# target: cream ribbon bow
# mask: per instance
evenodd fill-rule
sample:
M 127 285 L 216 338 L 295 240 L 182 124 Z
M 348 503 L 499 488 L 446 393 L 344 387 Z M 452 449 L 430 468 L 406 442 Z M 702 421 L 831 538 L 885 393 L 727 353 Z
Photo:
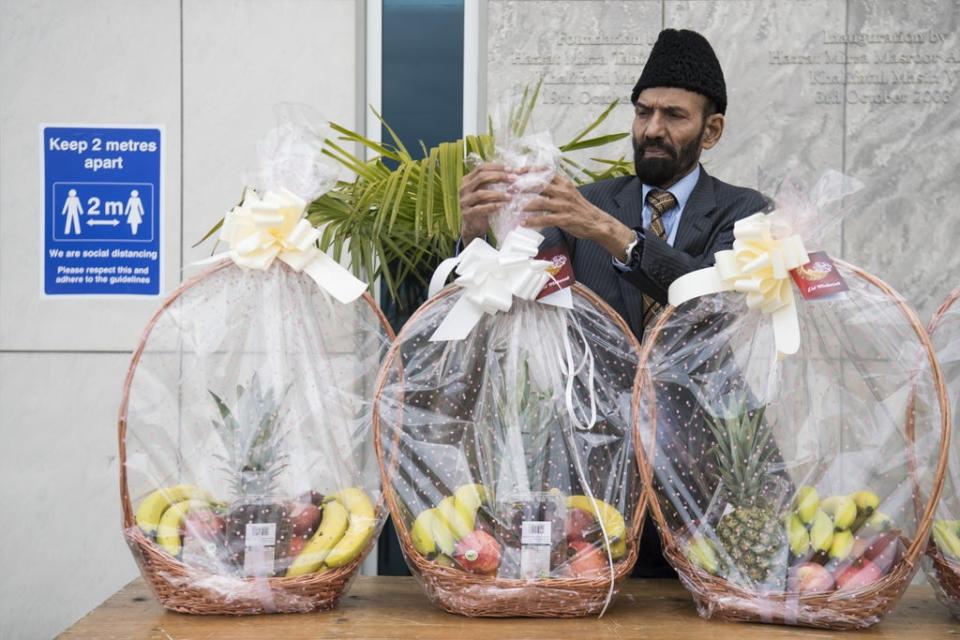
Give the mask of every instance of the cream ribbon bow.
M 243 202 L 226 214 L 219 238 L 228 244 L 230 249 L 195 264 L 201 265 L 213 263 L 229 258 L 244 269 L 267 270 L 277 258 L 288 265 L 295 271 L 306 273 L 323 289 L 342 303 L 349 303 L 362 295 L 368 286 L 315 246 L 320 234 L 303 216 L 308 203 L 286 189 L 266 192 L 261 199 L 253 190 L 248 189 L 244 194 Z
M 535 299 L 551 277 L 547 271 L 550 261 L 532 259 L 537 255 L 539 246 L 545 237 L 531 229 L 520 227 L 509 232 L 498 250 L 480 238 L 475 239 L 456 257 L 443 261 L 433 275 L 429 289 L 431 297 L 441 290 L 454 267 L 459 276 L 453 283 L 466 290 L 454 305 L 447 316 L 431 336 L 430 341 L 462 340 L 470 333 L 484 313 L 494 314 L 511 309 L 513 297 L 529 300 Z M 550 302 L 559 306 L 567 306 L 562 302 Z
M 715 266 L 689 273 L 673 282 L 668 291 L 668 300 L 671 305 L 677 306 L 693 298 L 713 293 L 732 290 L 746 294 L 746 301 L 749 309 L 757 309 L 771 316 L 777 350 L 781 355 L 790 355 L 798 352 L 800 339 L 799 324 L 789 271 L 808 263 L 809 257 L 800 236 L 793 234 L 773 234 L 771 215 L 759 213 L 735 222 L 733 249 L 715 253 Z

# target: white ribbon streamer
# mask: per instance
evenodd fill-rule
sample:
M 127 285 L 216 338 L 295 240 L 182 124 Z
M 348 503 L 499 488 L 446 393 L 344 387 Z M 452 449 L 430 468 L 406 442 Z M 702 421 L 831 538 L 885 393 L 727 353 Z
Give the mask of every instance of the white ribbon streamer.
M 456 257 L 443 261 L 432 277 L 429 289 L 431 297 L 441 290 L 454 268 L 459 275 L 454 283 L 466 290 L 430 338 L 431 341 L 465 340 L 485 312 L 492 315 L 510 310 L 514 297 L 526 300 L 534 300 L 552 276 L 546 271 L 551 265 L 550 261 L 532 259 L 537 255 L 543 236 L 532 229 L 520 227 L 508 233 L 499 250 L 480 238 L 475 239 Z
M 303 217 L 308 203 L 286 189 L 267 191 L 261 199 L 252 189 L 245 192 L 242 203 L 226 214 L 219 238 L 228 244 L 230 249 L 194 264 L 201 265 L 210 264 L 229 258 L 240 267 L 265 271 L 277 258 L 296 271 L 306 273 L 323 289 L 342 303 L 349 303 L 361 296 L 368 286 L 317 247 L 316 243 L 321 233 Z
M 801 237 L 792 233 L 777 238 L 772 231 L 772 219 L 770 215 L 758 213 L 734 223 L 734 249 L 717 252 L 715 256 L 715 266 L 695 271 L 677 279 L 669 288 L 668 301 L 673 307 L 700 296 L 723 291 L 736 291 L 746 294 L 747 307 L 759 310 L 771 316 L 777 350 L 781 355 L 792 355 L 799 349 L 800 337 L 799 324 L 789 271 L 810 262 Z

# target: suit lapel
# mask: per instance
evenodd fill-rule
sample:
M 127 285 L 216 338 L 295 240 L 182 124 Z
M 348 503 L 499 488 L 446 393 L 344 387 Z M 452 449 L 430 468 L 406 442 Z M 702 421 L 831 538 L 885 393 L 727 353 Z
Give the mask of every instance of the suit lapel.
M 701 167 L 700 176 L 682 213 L 673 247 L 692 255 L 698 255 L 710 231 L 709 217 L 717 210 L 712 178 L 707 174 L 706 170 Z
M 614 196 L 616 211 L 612 213 L 623 223 L 632 228 L 641 228 L 643 223 L 643 216 L 642 183 L 635 178 L 627 182 L 626 186 Z M 626 320 L 638 336 L 642 334 L 643 310 L 642 295 L 637 287 L 630 283 L 623 277 L 617 278 L 627 315 Z

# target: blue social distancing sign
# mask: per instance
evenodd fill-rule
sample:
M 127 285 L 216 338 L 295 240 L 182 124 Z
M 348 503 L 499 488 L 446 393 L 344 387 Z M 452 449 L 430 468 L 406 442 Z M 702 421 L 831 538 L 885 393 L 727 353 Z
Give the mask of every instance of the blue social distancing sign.
M 42 127 L 44 193 L 44 294 L 49 295 L 157 295 L 161 292 L 162 255 L 161 228 L 162 128 L 133 126 L 100 127 L 91 126 L 47 125 Z

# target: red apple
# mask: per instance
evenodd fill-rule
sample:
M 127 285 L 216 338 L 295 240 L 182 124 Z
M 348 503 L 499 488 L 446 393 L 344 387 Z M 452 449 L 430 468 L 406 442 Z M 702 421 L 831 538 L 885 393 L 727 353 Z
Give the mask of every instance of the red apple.
M 501 554 L 501 548 L 498 542 L 488 533 L 479 530 L 475 530 L 459 540 L 455 549 L 454 558 L 461 567 L 470 572 L 489 575 L 495 573 L 500 564 Z
M 895 533 L 889 532 L 880 534 L 871 538 L 870 542 L 863 556 L 866 559 L 871 561 L 881 572 L 885 574 L 891 570 L 901 559 L 901 545 L 898 537 Z
M 315 531 L 319 524 L 321 516 L 321 509 L 312 503 L 296 503 L 291 507 L 290 514 L 290 518 L 292 525 L 292 532 L 294 537 L 298 537 L 309 538 Z
M 295 536 L 290 541 L 287 553 L 287 557 L 291 559 L 296 558 L 300 554 L 307 542 L 305 538 L 301 537 Z
M 598 528 L 596 520 L 592 513 L 577 508 L 572 508 L 567 514 L 565 524 L 565 533 L 568 544 L 577 541 L 585 541 Z
M 812 562 L 806 562 L 790 569 L 788 577 L 788 590 L 794 592 L 807 593 L 832 591 L 834 587 L 834 579 L 829 570 L 823 566 Z
M 225 527 L 224 518 L 211 510 L 203 509 L 188 512 L 182 522 L 183 532 L 184 536 L 188 534 L 195 537 L 206 540 L 215 540 L 224 533 Z
M 837 586 L 839 591 L 847 591 L 865 588 L 883 577 L 884 573 L 872 562 L 866 559 L 862 559 L 848 567 L 837 577 Z
M 570 558 L 568 563 L 572 573 L 576 577 L 588 577 L 600 575 L 609 571 L 609 564 L 605 553 L 601 552 L 599 548 L 585 541 L 575 541 L 570 543 L 570 548 L 574 551 L 574 555 Z

